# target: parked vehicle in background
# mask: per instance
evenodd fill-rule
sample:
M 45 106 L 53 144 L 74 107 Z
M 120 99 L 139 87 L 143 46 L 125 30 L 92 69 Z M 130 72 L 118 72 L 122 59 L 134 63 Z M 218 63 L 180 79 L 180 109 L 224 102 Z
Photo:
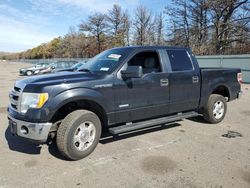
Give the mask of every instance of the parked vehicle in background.
M 87 62 L 80 62 L 76 64 L 69 68 L 58 70 L 54 72 L 70 71 L 72 72 L 73 71 L 77 71 L 80 67 L 86 63 Z
M 50 63 L 41 63 L 37 64 L 33 66 L 25 68 L 21 68 L 19 71 L 19 74 L 22 75 L 30 76 L 36 74 L 37 74 L 42 70 L 47 68 L 48 66 L 49 68 Z
M 79 62 L 75 61 L 58 61 L 58 62 L 50 64 L 49 66 L 39 72 L 38 74 L 43 74 L 55 72 L 62 71 L 62 70 L 71 68 L 73 66 Z
M 234 100 L 241 95 L 241 70 L 230 68 L 200 68 L 195 57 L 189 48 L 171 47 L 151 47 L 127 47 L 111 49 L 103 52 L 92 59 L 75 72 L 61 72 L 54 74 L 39 76 L 32 78 L 27 78 L 16 82 L 10 94 L 10 103 L 8 109 L 8 115 L 11 132 L 16 135 L 41 142 L 46 142 L 49 137 L 56 137 L 57 146 L 62 155 L 72 160 L 77 160 L 85 157 L 93 151 L 98 143 L 103 129 L 113 134 L 118 134 L 157 125 L 161 125 L 179 120 L 196 116 L 203 116 L 207 122 L 215 124 L 220 122 L 224 119 L 227 109 L 227 102 Z

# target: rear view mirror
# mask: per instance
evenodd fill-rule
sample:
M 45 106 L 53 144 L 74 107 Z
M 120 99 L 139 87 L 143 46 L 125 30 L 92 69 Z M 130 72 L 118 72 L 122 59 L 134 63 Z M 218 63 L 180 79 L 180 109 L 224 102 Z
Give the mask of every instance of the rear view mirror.
M 142 67 L 140 66 L 128 66 L 126 70 L 121 71 L 121 74 L 122 78 L 128 79 L 129 78 L 141 78 L 143 74 L 142 69 Z

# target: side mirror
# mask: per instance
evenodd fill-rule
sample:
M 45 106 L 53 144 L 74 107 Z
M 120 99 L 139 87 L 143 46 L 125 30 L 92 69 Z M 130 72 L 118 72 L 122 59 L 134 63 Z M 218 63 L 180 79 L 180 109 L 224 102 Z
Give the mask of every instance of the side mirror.
M 121 74 L 122 78 L 128 79 L 129 78 L 141 78 L 143 74 L 142 69 L 142 67 L 140 66 L 128 66 L 126 70 L 121 71 Z

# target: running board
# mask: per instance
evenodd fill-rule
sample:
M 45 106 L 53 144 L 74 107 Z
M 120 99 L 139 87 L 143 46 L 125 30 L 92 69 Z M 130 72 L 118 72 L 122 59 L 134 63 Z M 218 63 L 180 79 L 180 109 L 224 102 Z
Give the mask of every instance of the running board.
M 180 113 L 173 115 L 165 117 L 154 119 L 143 121 L 135 123 L 127 124 L 115 127 L 109 128 L 109 132 L 113 134 L 118 134 L 122 133 L 136 130 L 153 126 L 157 125 L 164 124 L 180 120 L 182 119 L 194 117 L 200 115 L 196 112 L 192 111 L 190 112 Z

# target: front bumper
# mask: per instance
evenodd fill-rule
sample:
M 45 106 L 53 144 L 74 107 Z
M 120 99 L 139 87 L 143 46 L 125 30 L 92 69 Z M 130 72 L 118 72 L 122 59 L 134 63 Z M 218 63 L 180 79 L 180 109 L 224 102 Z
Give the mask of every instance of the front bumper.
M 34 123 L 18 120 L 8 115 L 9 122 L 9 126 L 12 134 L 32 140 L 40 142 L 46 142 L 51 128 L 52 127 L 52 123 Z

